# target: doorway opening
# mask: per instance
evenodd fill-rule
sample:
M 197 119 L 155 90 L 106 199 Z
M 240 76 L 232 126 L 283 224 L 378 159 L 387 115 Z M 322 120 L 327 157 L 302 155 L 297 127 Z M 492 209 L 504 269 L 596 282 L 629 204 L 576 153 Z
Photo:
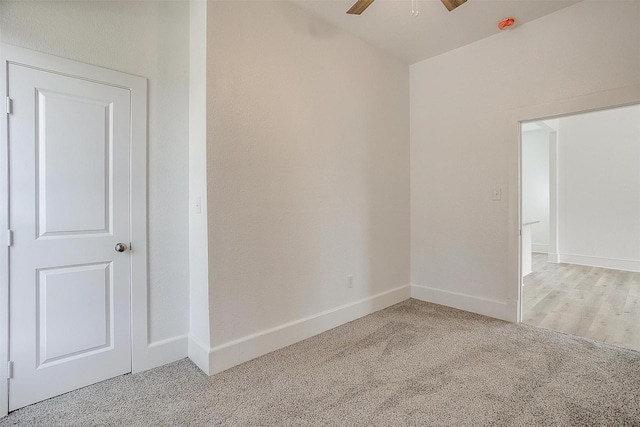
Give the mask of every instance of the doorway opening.
M 555 330 L 635 350 L 640 351 L 640 104 L 521 123 L 521 252 L 521 322 L 531 325 Z

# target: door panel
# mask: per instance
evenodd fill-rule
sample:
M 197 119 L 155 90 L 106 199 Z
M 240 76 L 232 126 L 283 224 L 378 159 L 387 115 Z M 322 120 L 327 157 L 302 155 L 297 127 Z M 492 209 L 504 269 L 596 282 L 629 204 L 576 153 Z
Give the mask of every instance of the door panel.
M 25 66 L 10 64 L 8 69 L 9 95 L 13 101 L 13 112 L 9 117 L 10 181 L 10 225 L 14 233 L 14 243 L 10 250 L 10 358 L 14 363 L 14 375 L 9 384 L 9 410 L 15 409 L 87 385 L 131 371 L 130 316 L 130 252 L 115 252 L 116 243 L 130 243 L 129 215 L 131 112 L 130 90 Z
M 38 271 L 36 305 L 38 322 L 36 333 L 38 340 L 38 358 L 37 369 L 49 364 L 62 362 L 98 351 L 112 349 L 112 313 L 111 295 L 113 288 L 110 278 L 111 262 L 90 265 L 42 269 Z M 84 319 L 78 323 L 76 319 Z
M 37 155 L 39 236 L 47 236 L 74 233 L 109 232 L 109 207 L 112 207 L 109 190 L 110 172 L 111 135 L 113 126 L 112 103 L 80 98 L 41 90 L 37 90 L 36 120 L 37 124 L 36 142 L 38 149 Z M 84 126 L 69 126 L 69 118 Z M 68 156 L 72 151 L 75 156 Z M 78 140 L 85 142 L 78 144 Z

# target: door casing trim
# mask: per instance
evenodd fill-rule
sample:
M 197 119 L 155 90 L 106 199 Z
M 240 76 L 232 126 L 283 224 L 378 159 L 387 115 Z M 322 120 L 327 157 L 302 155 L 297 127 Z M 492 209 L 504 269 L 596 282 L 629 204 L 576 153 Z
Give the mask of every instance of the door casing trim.
M 148 301 L 147 208 L 147 92 L 148 82 L 146 78 L 83 63 L 2 43 L 0 43 L 0 94 L 4 103 L 8 90 L 8 77 L 7 72 L 9 63 L 13 63 L 119 87 L 129 90 L 131 95 L 130 210 L 131 261 L 131 341 L 132 373 L 143 371 L 154 366 L 149 363 Z M 6 379 L 9 353 L 9 249 L 7 244 L 0 244 L 0 378 Z M 0 236 L 9 229 L 9 178 L 8 115 L 0 121 L 0 173 Z M 0 417 L 8 415 L 9 380 L 0 380 Z
M 521 282 L 522 278 L 521 261 L 521 238 L 520 233 L 522 217 L 521 172 L 522 163 L 521 154 L 521 123 L 533 121 L 550 119 L 564 116 L 638 104 L 640 100 L 640 83 L 556 100 L 548 103 L 516 108 L 508 111 L 505 116 L 504 127 L 509 131 L 508 158 L 508 246 L 508 287 L 507 291 L 508 305 L 506 316 L 506 320 L 514 322 L 521 322 Z

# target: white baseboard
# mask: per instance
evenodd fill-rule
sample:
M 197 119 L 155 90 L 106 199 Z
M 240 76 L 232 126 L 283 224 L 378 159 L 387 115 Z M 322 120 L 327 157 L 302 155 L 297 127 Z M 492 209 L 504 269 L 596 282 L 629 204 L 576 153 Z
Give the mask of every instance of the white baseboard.
M 510 321 L 513 316 L 507 311 L 511 308 L 506 301 L 497 301 L 469 295 L 418 285 L 412 285 L 411 290 L 411 296 L 416 299 L 475 313 L 503 320 Z
M 628 271 L 640 272 L 640 261 L 636 260 L 631 260 L 611 258 L 597 257 L 579 255 L 565 254 L 559 254 L 559 262 L 564 263 L 589 266 Z
M 199 340 L 195 337 L 189 334 L 188 341 L 188 355 L 189 359 L 193 361 L 202 371 L 208 375 L 210 375 L 210 358 L 209 354 L 210 352 L 208 346 L 206 346 Z
M 532 243 L 532 252 L 543 253 L 548 253 L 550 248 L 550 245 L 548 244 L 542 244 Z
M 155 342 L 148 345 L 143 357 L 139 359 L 143 365 L 132 371 L 133 373 L 140 372 L 182 359 L 187 357 L 187 336 L 183 335 Z
M 519 316 L 520 307 L 519 300 L 508 299 L 506 303 L 506 307 L 507 311 L 505 320 L 510 322 L 517 323 L 519 320 L 520 314 Z
M 209 350 L 208 374 L 211 375 L 313 336 L 372 313 L 411 298 L 411 285 L 406 285 L 304 318 L 214 347 Z M 194 361 L 199 367 L 198 362 Z

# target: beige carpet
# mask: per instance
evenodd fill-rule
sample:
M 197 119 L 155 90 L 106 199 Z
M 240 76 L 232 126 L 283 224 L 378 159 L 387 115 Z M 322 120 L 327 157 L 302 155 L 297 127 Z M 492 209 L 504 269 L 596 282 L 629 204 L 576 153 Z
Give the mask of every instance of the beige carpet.
M 640 353 L 524 325 L 517 325 L 414 300 L 410 300 L 242 365 L 210 378 L 205 376 L 187 359 L 140 374 L 119 377 L 16 411 L 0 422 L 0 426 L 18 425 L 41 426 L 436 426 L 534 426 L 538 425 L 577 426 L 640 426 Z

